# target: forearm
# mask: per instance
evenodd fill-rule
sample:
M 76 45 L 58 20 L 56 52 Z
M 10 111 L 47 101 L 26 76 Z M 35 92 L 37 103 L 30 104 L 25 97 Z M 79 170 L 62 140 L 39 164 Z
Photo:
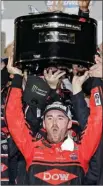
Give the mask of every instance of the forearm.
M 12 83 L 10 93 L 9 91 L 9 96 L 7 100 L 6 111 L 6 119 L 10 133 L 17 146 L 27 160 L 30 154 L 30 150 L 32 149 L 32 139 L 29 133 L 29 131 L 26 126 L 26 122 L 24 116 L 22 106 L 22 88 L 21 90 L 22 84 L 22 77 L 19 75 L 15 75 Z M 28 148 L 31 147 L 31 149 Z
M 103 92 L 101 88 L 102 84 L 101 85 L 101 80 L 97 78 L 94 78 L 94 80 L 92 86 L 90 101 L 90 114 L 88 118 L 87 125 L 86 129 L 85 129 L 81 143 L 81 150 L 83 153 L 84 158 L 86 158 L 86 161 L 89 161 L 91 157 L 92 157 L 96 150 L 99 144 L 101 138 L 103 121 Z M 92 134 L 92 139 L 91 137 Z M 85 155 L 86 153 L 86 157 Z
M 89 108 L 87 106 L 86 102 L 84 98 L 84 93 L 81 91 L 75 95 L 72 95 L 72 102 L 75 114 L 76 117 L 80 125 L 82 130 L 84 129 L 87 122 L 88 117 L 90 112 Z

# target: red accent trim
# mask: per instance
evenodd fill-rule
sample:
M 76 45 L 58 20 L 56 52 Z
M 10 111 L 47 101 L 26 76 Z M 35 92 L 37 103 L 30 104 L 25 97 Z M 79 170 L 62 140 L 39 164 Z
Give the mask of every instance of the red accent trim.
M 86 22 L 86 19 L 84 18 L 80 18 L 79 21 L 82 22 Z
M 68 164 L 53 164 L 45 163 L 35 162 L 33 163 L 32 161 L 32 165 L 35 164 L 36 165 L 37 164 L 41 165 L 54 166 L 52 167 L 56 166 L 60 166 L 58 167 L 63 166 L 74 166 L 72 165 L 81 166 L 83 168 L 81 164 L 71 163 L 73 164 L 66 163 Z M 31 166 L 30 164 L 29 168 Z

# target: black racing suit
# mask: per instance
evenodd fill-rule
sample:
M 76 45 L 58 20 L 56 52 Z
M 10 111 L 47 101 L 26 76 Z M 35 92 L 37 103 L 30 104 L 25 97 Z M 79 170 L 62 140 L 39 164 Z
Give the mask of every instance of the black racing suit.
M 103 185 L 103 157 L 102 159 L 103 153 L 103 131 L 102 134 L 101 141 L 100 143 L 97 149 L 97 150 L 93 156 L 90 161 L 89 168 L 89 169 L 85 177 L 84 181 L 84 185 Z M 76 95 L 75 94 L 72 98 L 72 101 L 74 109 L 75 114 L 78 121 L 82 129 L 83 131 L 87 122 L 87 119 L 90 113 L 90 109 L 88 108 L 86 103 L 84 99 L 84 94 L 81 90 L 81 92 Z M 101 80 L 102 90 L 103 88 L 103 83 Z M 92 133 L 91 136 L 92 138 Z M 82 114 L 82 118 L 81 116 Z

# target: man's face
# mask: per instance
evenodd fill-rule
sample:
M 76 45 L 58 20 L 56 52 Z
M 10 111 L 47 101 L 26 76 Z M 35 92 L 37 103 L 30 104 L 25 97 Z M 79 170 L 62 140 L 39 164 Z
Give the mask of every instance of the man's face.
M 52 111 L 48 111 L 45 116 L 43 123 L 43 125 L 47 132 L 47 136 L 48 140 L 52 143 L 58 143 L 62 141 L 62 139 L 63 141 L 67 133 L 69 127 L 70 128 L 71 128 L 72 122 L 70 121 L 69 120 L 67 116 L 65 116 L 65 115 L 62 111 L 56 110 L 50 110 Z

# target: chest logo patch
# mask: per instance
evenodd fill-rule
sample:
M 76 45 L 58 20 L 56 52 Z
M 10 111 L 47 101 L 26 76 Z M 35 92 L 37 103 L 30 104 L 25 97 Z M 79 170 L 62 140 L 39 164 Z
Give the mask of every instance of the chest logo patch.
M 78 158 L 77 154 L 73 153 L 71 155 L 70 153 L 70 158 L 73 160 L 77 160 Z
M 50 170 L 36 174 L 35 177 L 36 177 L 50 184 L 55 185 L 63 183 L 71 180 L 77 177 L 76 175 L 72 174 L 62 170 L 58 169 L 54 169 Z

